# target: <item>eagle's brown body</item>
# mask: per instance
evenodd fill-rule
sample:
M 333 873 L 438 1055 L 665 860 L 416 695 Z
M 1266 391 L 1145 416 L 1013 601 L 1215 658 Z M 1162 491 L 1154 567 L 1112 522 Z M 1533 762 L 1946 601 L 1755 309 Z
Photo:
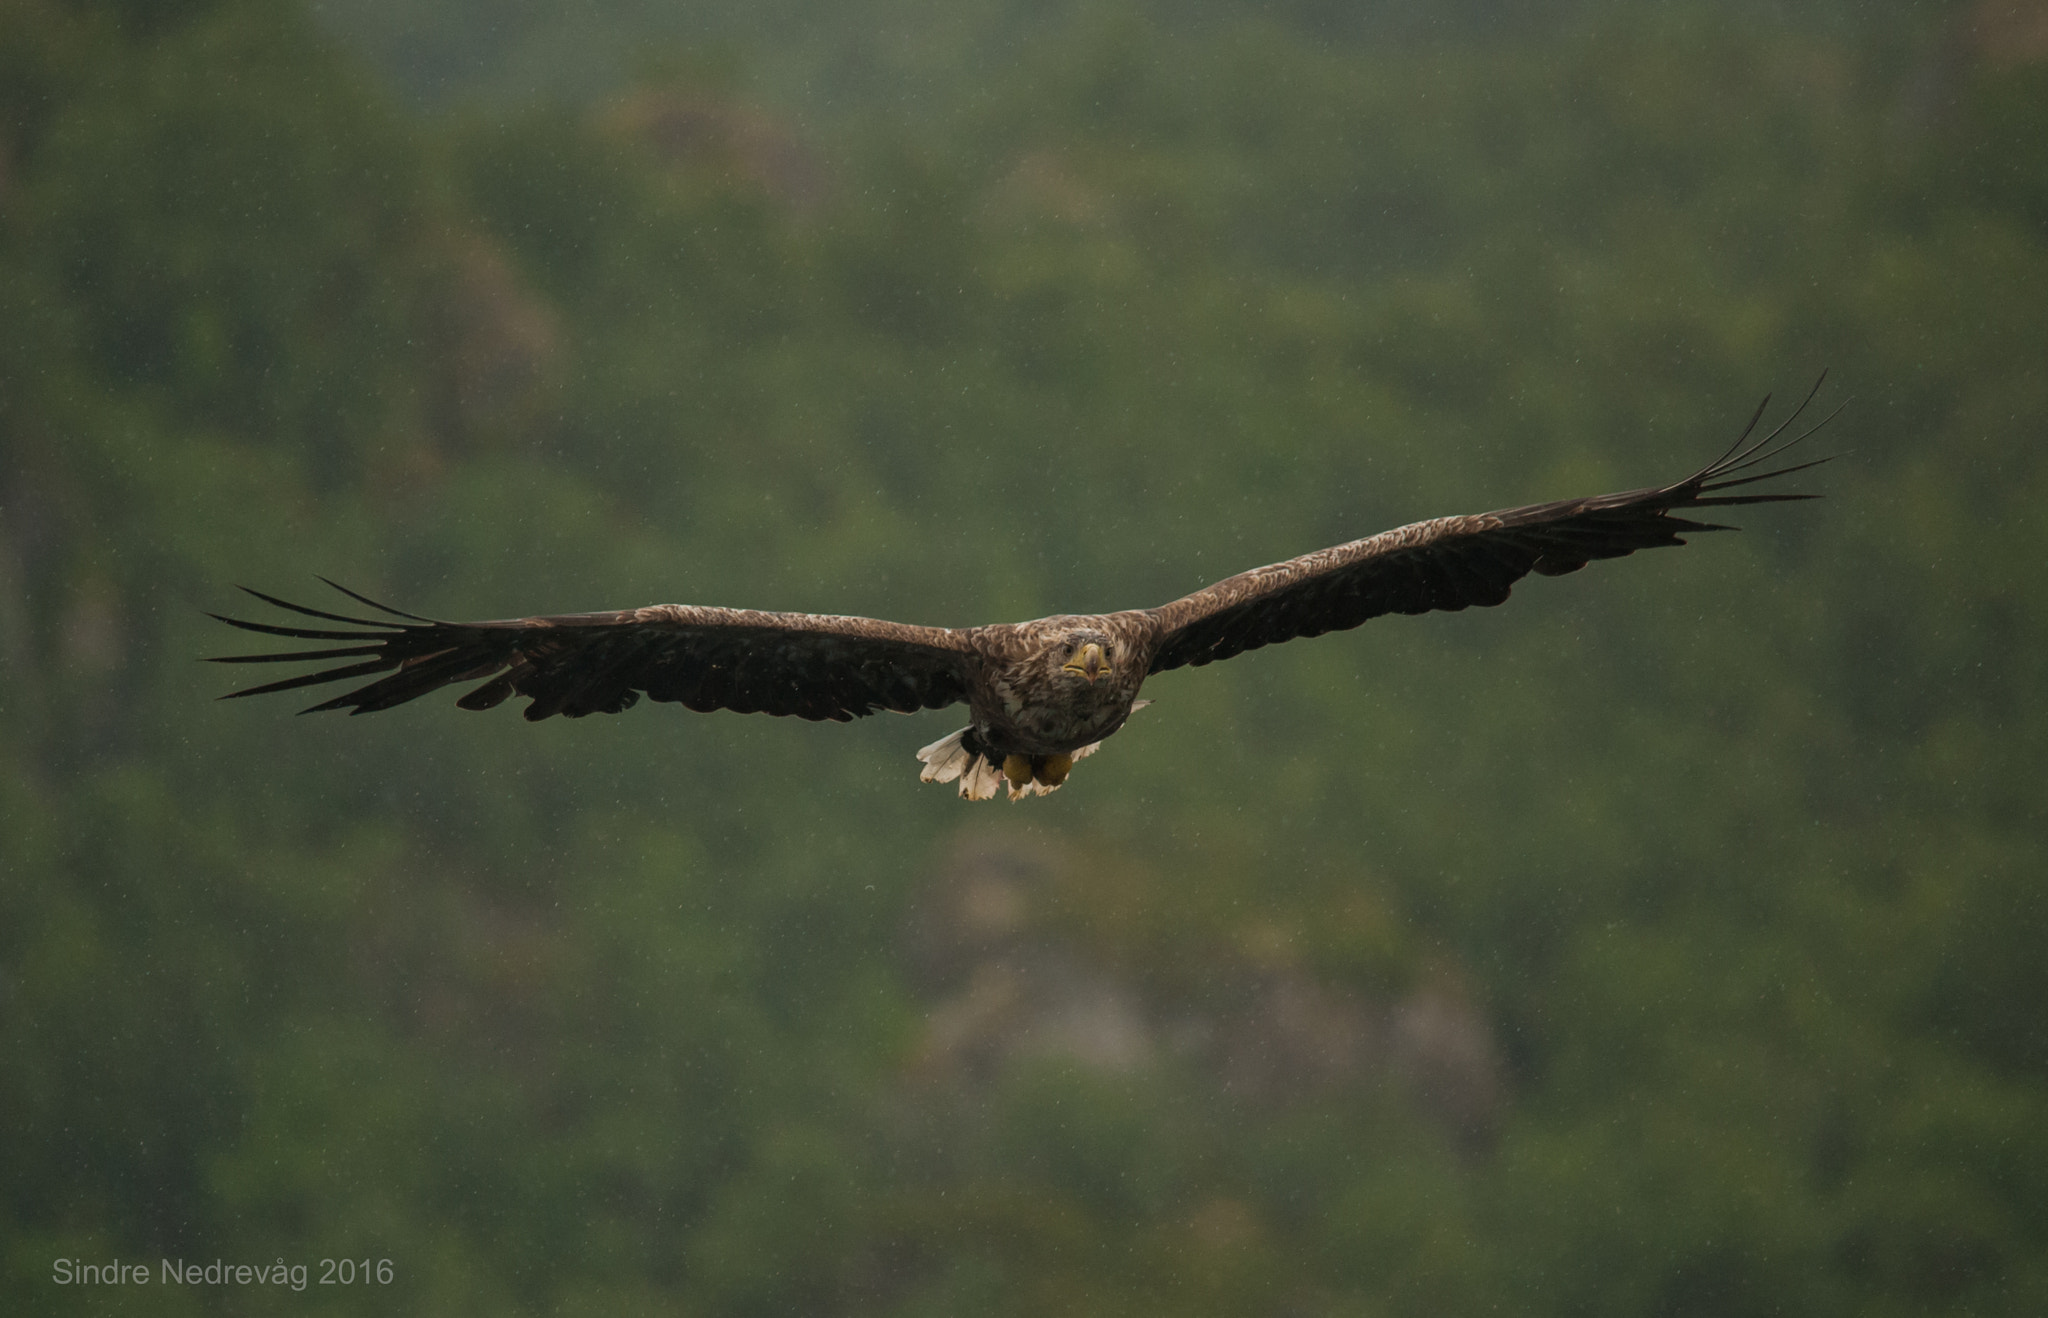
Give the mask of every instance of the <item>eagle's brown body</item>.
M 301 615 L 349 625 L 348 631 L 220 619 L 247 631 L 345 644 L 329 649 L 226 657 L 228 663 L 345 659 L 357 661 L 234 693 L 250 695 L 372 675 L 376 678 L 313 709 L 383 710 L 454 683 L 480 682 L 457 702 L 465 709 L 487 709 L 515 695 L 528 697 L 527 719 L 620 712 L 645 695 L 698 710 L 727 709 L 842 721 L 876 712 L 969 705 L 970 725 L 919 752 L 926 781 L 958 782 L 961 795 L 982 800 L 1006 785 L 1012 798 L 1056 790 L 1075 761 L 1123 727 L 1148 676 L 1186 665 L 1201 665 L 1265 645 L 1352 627 L 1377 615 L 1496 605 L 1525 574 L 1560 575 L 1600 559 L 1683 542 L 1681 533 L 1725 529 L 1673 515 L 1676 510 L 1813 497 L 1780 493 L 1730 495 L 1714 493 L 1802 470 L 1812 462 L 1742 476 L 1813 431 L 1773 447 L 1793 418 L 1753 444 L 1741 440 L 1718 461 L 1671 485 L 1417 523 L 1234 576 L 1158 608 L 960 629 L 922 627 L 869 618 L 662 605 L 616 612 L 452 624 L 400 613 L 343 590 L 396 622 L 327 613 L 250 592 Z
M 1005 778 L 1012 799 L 1058 789 L 1075 759 L 1086 755 L 1120 728 L 1139 704 L 1138 693 L 1149 670 L 1153 632 L 1146 614 L 1134 611 L 1110 615 L 1061 615 L 1018 624 L 971 629 L 966 635 L 973 653 L 967 665 L 970 726 L 920 751 L 924 781 L 960 782 L 960 792 L 971 799 L 989 798 Z M 1103 659 L 1099 672 L 1069 661 L 1092 645 Z
M 997 757 L 1015 753 L 1034 757 L 1071 752 L 1099 742 L 1119 729 L 1130 714 L 1149 667 L 1151 638 L 1142 613 L 1052 617 L 1010 626 L 972 629 L 969 639 L 979 653 L 970 668 L 968 703 L 977 739 Z M 1095 681 L 1063 671 L 1074 635 L 1101 636 L 1112 668 Z

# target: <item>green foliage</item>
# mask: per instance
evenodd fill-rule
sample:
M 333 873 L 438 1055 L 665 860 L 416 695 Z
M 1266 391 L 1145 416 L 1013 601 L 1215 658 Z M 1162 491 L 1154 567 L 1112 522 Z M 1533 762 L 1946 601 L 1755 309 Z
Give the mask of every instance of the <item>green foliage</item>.
M 2048 602 L 2039 583 L 2048 417 L 2048 200 L 2033 144 L 2048 121 L 2042 66 L 1906 20 L 1761 24 L 1711 7 L 1587 8 L 1510 44 L 1298 3 L 1252 19 L 1219 2 L 1186 19 L 977 6 L 918 29 L 900 96 L 850 74 L 774 104 L 799 59 L 729 18 L 726 61 L 688 52 L 593 105 L 482 102 L 430 121 L 401 110 L 296 10 L 242 3 L 52 5 L 0 6 L 0 1290 L 36 1311 L 869 1313 L 2036 1313 L 2048 1305 L 2048 1068 L 2041 1029 Z M 369 720 L 292 720 L 276 702 L 214 705 L 232 583 L 292 594 L 313 570 L 437 616 L 498 616 L 674 599 L 966 623 L 1157 602 L 1239 569 L 1419 517 L 1652 482 L 1717 452 L 1764 389 L 1797 390 L 1824 363 L 1857 399 L 1817 443 L 1853 453 L 1807 479 L 1827 502 L 1750 512 L 1747 533 L 1523 587 L 1505 610 L 1397 621 L 1160 680 L 1152 708 L 1007 832 L 911 772 L 952 714 L 824 727 L 654 709 L 577 724 L 461 714 L 440 700 Z M 390 1288 L 61 1287 L 55 1260 L 393 1258 Z M 978 857 L 1039 878 L 997 941 L 935 953 L 926 925 Z M 568 10 L 532 5 L 507 30 L 558 32 Z

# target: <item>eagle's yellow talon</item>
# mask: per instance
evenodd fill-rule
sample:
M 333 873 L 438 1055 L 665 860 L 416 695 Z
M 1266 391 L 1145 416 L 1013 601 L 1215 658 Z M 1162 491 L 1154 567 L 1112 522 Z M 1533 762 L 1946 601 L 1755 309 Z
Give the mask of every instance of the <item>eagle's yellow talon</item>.
M 1055 788 L 1062 785 L 1072 768 L 1074 761 L 1072 756 L 1067 754 L 1055 754 L 1044 758 L 1041 764 L 1033 769 L 1032 775 L 1041 784 L 1049 788 Z
M 1005 758 L 1003 769 L 1005 776 L 1014 787 L 1020 788 L 1032 780 L 1033 772 L 1030 760 L 1025 756 L 1013 754 Z

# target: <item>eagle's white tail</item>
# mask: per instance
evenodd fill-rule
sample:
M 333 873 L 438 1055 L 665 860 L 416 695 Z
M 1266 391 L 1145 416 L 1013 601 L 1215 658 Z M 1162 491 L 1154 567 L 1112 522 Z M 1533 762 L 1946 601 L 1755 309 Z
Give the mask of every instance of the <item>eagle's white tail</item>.
M 1006 780 L 1002 774 L 982 757 L 967 750 L 962 743 L 968 728 L 964 728 L 919 750 L 916 757 L 925 765 L 920 775 L 921 781 L 941 783 L 959 781 L 959 795 L 970 800 L 992 799 Z

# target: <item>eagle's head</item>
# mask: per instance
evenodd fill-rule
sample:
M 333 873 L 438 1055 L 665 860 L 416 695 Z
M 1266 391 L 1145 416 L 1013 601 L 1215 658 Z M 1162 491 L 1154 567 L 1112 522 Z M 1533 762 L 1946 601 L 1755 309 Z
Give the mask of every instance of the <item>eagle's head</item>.
M 1070 680 L 1082 680 L 1091 685 L 1115 673 L 1117 657 L 1114 643 L 1109 635 L 1097 629 L 1084 627 L 1072 629 L 1064 633 L 1053 650 L 1053 655 L 1059 665 L 1060 672 Z

